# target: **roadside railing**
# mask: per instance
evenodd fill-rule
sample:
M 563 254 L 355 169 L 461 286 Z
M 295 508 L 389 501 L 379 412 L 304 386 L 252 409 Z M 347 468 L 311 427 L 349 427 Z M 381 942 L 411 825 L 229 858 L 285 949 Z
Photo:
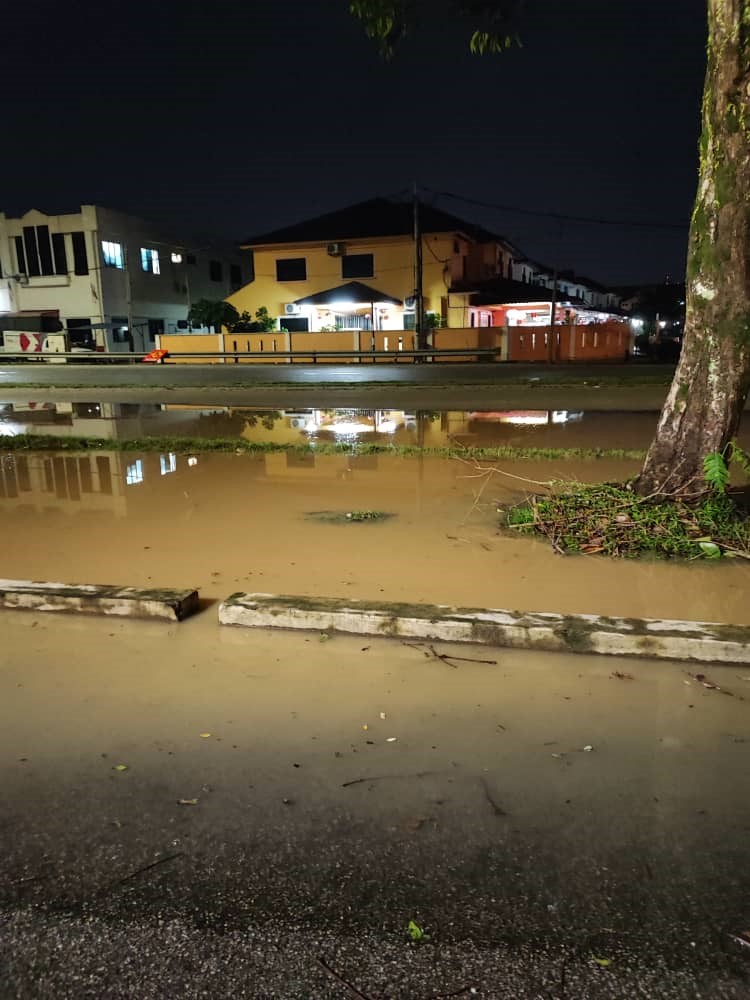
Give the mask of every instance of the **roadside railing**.
M 229 363 L 253 362 L 276 364 L 295 359 L 304 359 L 314 364 L 336 363 L 342 359 L 355 359 L 361 363 L 377 363 L 386 360 L 396 363 L 404 361 L 438 361 L 442 358 L 452 359 L 467 358 L 490 362 L 499 359 L 500 348 L 460 348 L 448 349 L 353 351 L 338 350 L 324 351 L 306 349 L 272 352 L 171 352 L 158 364 L 179 364 L 182 359 L 204 359 Z M 101 352 L 38 352 L 32 353 L 0 351 L 0 366 L 4 361 L 19 361 L 23 363 L 42 363 L 55 364 L 68 359 L 81 364 L 131 364 L 143 362 L 148 353 L 113 352 L 109 353 Z

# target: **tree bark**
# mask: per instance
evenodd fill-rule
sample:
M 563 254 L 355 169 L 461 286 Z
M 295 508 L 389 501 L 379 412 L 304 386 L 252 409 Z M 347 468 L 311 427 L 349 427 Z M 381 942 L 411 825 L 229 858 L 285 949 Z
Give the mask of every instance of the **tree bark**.
M 695 498 L 706 492 L 702 461 L 710 453 L 723 451 L 736 433 L 750 386 L 750 0 L 708 0 L 708 61 L 703 98 L 698 191 L 691 222 L 686 281 L 686 317 L 682 354 L 660 420 L 635 488 L 639 494 Z

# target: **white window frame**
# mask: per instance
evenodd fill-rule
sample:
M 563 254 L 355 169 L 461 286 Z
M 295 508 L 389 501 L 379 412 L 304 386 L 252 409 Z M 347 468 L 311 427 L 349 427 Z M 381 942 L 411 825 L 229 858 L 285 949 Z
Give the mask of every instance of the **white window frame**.
M 156 275 L 160 275 L 160 265 L 159 252 L 156 248 L 140 247 L 141 261 L 141 266 L 144 273 L 150 273 Z
M 105 267 L 122 270 L 125 268 L 125 260 L 123 244 L 116 241 L 106 240 L 101 240 L 101 245 L 102 255 Z

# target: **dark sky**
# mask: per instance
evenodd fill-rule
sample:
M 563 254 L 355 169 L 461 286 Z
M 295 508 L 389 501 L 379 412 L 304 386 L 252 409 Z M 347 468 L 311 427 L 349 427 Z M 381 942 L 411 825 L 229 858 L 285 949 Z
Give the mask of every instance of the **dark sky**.
M 705 45 L 705 0 L 528 0 L 521 28 L 523 47 L 495 57 L 469 56 L 466 24 L 429 22 L 385 64 L 349 13 L 346 0 L 82 0 L 28 0 L 3 18 L 3 77 L 0 209 L 15 214 L 31 207 L 56 212 L 95 202 L 179 225 L 181 229 L 241 238 L 379 194 L 403 191 L 415 179 L 426 189 L 543 212 L 590 217 L 687 223 L 696 184 L 696 153 Z M 681 277 L 687 230 L 641 229 L 570 223 L 472 207 L 442 196 L 437 205 L 505 234 L 532 256 L 613 284 Z

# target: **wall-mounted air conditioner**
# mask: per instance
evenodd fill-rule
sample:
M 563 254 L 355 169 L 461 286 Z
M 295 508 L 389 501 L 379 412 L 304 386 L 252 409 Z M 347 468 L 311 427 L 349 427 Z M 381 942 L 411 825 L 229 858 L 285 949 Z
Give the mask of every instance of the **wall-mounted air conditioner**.
M 343 243 L 336 242 L 328 244 L 327 253 L 331 256 L 342 256 L 345 252 L 345 247 Z
M 295 315 L 299 315 L 301 311 L 301 307 L 295 303 L 286 303 L 284 308 L 285 315 L 291 316 Z

